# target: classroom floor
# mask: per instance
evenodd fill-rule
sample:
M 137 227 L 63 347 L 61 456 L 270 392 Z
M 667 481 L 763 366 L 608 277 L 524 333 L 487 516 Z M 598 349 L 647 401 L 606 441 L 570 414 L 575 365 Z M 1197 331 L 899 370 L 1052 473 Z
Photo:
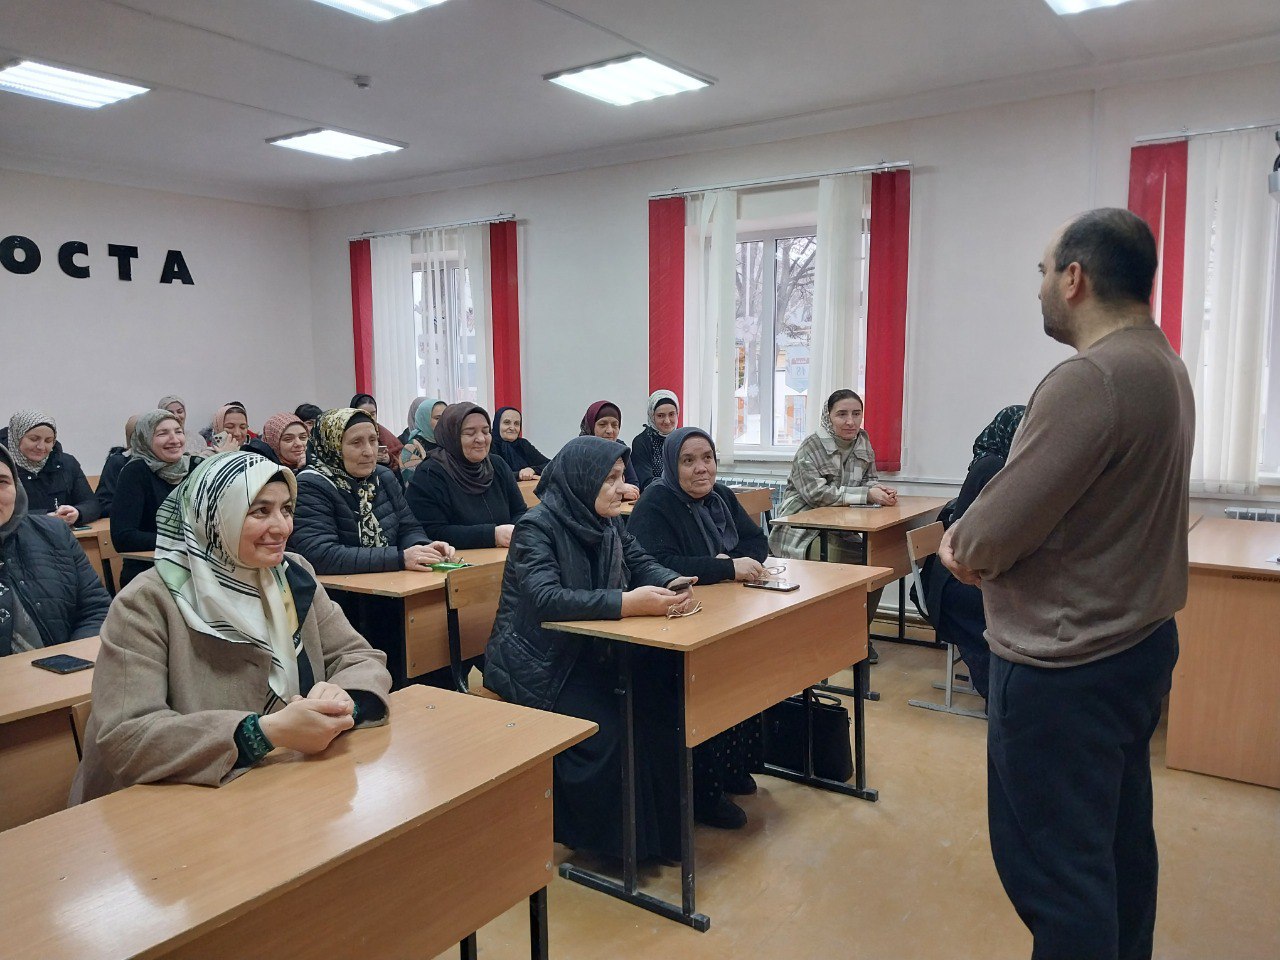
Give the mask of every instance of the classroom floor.
M 557 960 L 646 958 L 934 958 L 988 960 L 1029 957 L 1032 940 L 1003 893 L 991 859 L 986 822 L 985 721 L 910 708 L 908 698 L 935 699 L 930 683 L 941 675 L 941 651 L 879 642 L 880 664 L 872 669 L 872 686 L 883 698 L 867 705 L 868 786 L 880 789 L 880 801 L 874 804 L 758 775 L 759 794 L 741 800 L 751 820 L 742 832 L 697 828 L 697 908 L 711 917 L 711 930 L 702 934 L 557 877 L 549 888 L 550 954 Z M 1155 956 L 1169 960 L 1276 960 L 1280 947 L 1280 791 L 1164 768 L 1164 724 L 1153 741 L 1157 832 L 1162 860 Z M 522 904 L 478 932 L 479 956 L 491 960 L 528 957 L 527 910 Z M 677 867 L 643 874 L 667 899 L 680 900 Z

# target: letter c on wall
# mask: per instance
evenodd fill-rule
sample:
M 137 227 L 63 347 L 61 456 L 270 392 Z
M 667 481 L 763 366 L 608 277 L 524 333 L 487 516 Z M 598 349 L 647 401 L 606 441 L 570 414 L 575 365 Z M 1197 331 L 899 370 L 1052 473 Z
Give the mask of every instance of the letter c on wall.
M 77 264 L 73 259 L 78 255 L 87 255 L 88 251 L 87 243 L 80 241 L 68 241 L 59 247 L 58 256 L 59 266 L 68 277 L 81 279 L 90 277 L 90 266 Z

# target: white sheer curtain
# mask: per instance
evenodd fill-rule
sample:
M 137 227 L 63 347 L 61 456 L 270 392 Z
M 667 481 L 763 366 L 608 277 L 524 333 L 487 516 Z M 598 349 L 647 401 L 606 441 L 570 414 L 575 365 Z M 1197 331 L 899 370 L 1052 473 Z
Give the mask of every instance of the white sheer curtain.
M 842 387 L 856 387 L 860 323 L 863 244 L 862 239 L 864 196 L 868 181 L 863 175 L 848 174 L 820 178 L 818 186 L 817 226 L 809 381 L 807 390 L 806 425 L 808 432 L 817 431 L 827 395 Z
M 416 337 L 414 314 L 411 242 L 408 235 L 373 238 L 370 243 L 371 287 L 373 314 L 373 366 L 374 392 L 379 404 L 379 420 L 393 429 L 406 422 L 409 403 L 418 393 L 418 371 L 412 348 Z
M 1274 161 L 1274 129 L 1192 139 L 1189 144 L 1182 353 L 1192 379 L 1197 407 L 1196 443 L 1191 472 L 1192 491 L 1249 494 L 1257 492 L 1264 352 L 1276 247 L 1276 217 L 1264 177 Z
M 492 415 L 495 411 L 492 336 L 492 313 L 490 299 L 491 281 L 488 224 L 474 224 L 458 229 L 460 258 L 467 277 L 474 329 L 475 384 L 476 402 Z
M 683 417 L 685 424 L 703 426 L 712 434 L 722 463 L 732 463 L 736 420 L 735 396 L 736 378 L 735 320 L 736 316 L 735 287 L 737 192 L 723 189 L 688 199 L 689 220 L 686 230 L 685 283 L 685 391 Z

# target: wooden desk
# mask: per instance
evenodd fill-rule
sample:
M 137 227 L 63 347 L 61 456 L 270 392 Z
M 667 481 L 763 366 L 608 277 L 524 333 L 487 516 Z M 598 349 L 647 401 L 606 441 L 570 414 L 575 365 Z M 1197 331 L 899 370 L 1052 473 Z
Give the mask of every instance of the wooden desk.
M 534 491 L 539 482 L 539 478 L 530 480 L 516 481 L 519 487 L 525 502 L 526 506 L 531 508 L 540 502 Z
M 388 654 L 388 667 L 398 688 L 410 679 L 450 665 L 445 589 L 446 574 L 441 572 L 399 571 L 388 573 L 317 576 L 318 581 L 331 593 L 346 593 L 356 599 L 345 605 L 354 611 L 354 624 L 371 644 Z M 459 611 L 463 659 L 470 659 L 483 653 L 496 613 L 496 604 L 469 607 Z M 458 552 L 464 559 L 473 565 L 506 564 L 507 548 L 484 548 Z M 388 621 L 387 605 L 395 608 L 393 620 L 399 627 L 391 637 L 379 635 L 376 625 Z
M 749 589 L 732 582 L 694 589 L 704 609 L 688 618 L 631 617 L 620 620 L 549 622 L 543 626 L 618 642 L 620 702 L 624 727 L 623 798 L 623 882 L 565 863 L 560 875 L 705 932 L 710 918 L 696 912 L 692 784 L 692 748 L 852 663 L 857 688 L 865 693 L 867 637 L 865 610 L 868 585 L 884 575 L 884 569 L 788 559 L 786 578 L 801 585 L 794 593 L 778 593 Z M 683 747 L 680 771 L 682 906 L 669 903 L 638 890 L 635 839 L 635 806 L 631 664 L 634 645 L 662 648 L 679 653 L 679 693 L 676 725 Z M 865 788 L 863 697 L 853 698 L 855 786 L 769 767 L 770 773 L 875 802 L 879 792 Z
M 92 669 L 61 675 L 30 666 L 32 660 L 63 653 L 95 661 L 100 648 L 97 636 L 43 649 L 14 654 L 0 659 L 0 831 L 64 809 L 79 758 L 70 707 L 91 698 Z
M 0 922 L 8 960 L 117 960 L 124 957 L 173 958 L 343 956 L 370 958 L 430 957 L 448 948 L 526 897 L 531 897 L 535 957 L 546 956 L 545 892 L 553 860 L 551 787 L 553 755 L 591 735 L 593 723 L 424 686 L 393 693 L 391 724 L 344 735 L 315 759 L 286 752 L 220 789 L 168 783 L 133 787 L 0 835 L 0 869 L 10 882 L 0 903 Z
M 85 529 L 73 529 L 73 533 L 100 579 L 109 590 L 113 583 L 104 565 L 103 538 L 109 543 L 109 519 L 102 518 L 87 525 Z
M 1166 754 L 1166 765 L 1280 789 L 1280 634 L 1280 542 L 1280 523 L 1205 517 L 1189 533 L 1190 582 L 1187 605 L 1178 616 L 1180 652 L 1170 697 Z

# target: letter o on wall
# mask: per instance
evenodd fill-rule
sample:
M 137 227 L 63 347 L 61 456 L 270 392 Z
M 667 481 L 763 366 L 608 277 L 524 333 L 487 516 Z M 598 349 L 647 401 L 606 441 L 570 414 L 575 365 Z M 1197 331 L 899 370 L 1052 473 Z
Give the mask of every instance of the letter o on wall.
M 20 275 L 33 273 L 41 264 L 41 254 L 37 245 L 29 238 L 18 235 L 12 235 L 0 240 L 0 262 L 8 272 Z M 21 252 L 21 259 L 16 255 Z

